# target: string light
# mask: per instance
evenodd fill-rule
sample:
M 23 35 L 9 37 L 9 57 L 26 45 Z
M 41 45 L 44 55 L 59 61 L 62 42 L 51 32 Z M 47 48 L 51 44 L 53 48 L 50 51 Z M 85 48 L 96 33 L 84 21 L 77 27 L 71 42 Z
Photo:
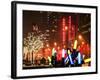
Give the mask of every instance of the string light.
M 32 52 L 37 53 L 40 49 L 44 47 L 44 43 L 46 39 L 45 34 L 41 33 L 39 33 L 35 32 L 38 34 L 36 34 L 33 32 L 27 34 L 29 35 L 25 38 L 24 39 L 24 46 L 26 46 L 27 47 L 29 51 L 34 51 Z

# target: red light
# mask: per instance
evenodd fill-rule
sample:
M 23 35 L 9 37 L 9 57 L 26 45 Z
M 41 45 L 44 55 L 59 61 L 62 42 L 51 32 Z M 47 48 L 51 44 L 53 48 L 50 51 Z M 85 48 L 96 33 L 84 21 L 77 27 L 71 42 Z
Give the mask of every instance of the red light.
M 66 26 L 66 21 L 64 17 L 62 20 L 62 32 L 63 30 L 62 34 L 62 38 L 63 44 L 65 43 L 66 39 L 66 34 L 65 30 L 67 29 Z
M 82 44 L 85 44 L 83 41 Z
M 65 26 L 65 30 L 69 29 L 67 28 L 69 27 Z
M 62 21 L 63 24 L 63 28 L 65 25 L 65 18 L 63 18 L 63 23 Z
M 58 51 L 60 49 L 59 45 L 58 47 Z

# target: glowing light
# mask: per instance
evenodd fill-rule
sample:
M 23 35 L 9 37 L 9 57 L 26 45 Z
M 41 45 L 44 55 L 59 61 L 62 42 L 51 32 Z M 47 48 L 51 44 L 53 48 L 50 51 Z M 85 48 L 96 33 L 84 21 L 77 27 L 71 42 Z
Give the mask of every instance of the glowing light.
M 82 44 L 85 44 L 85 42 L 82 42 Z
M 65 18 L 63 18 L 63 23 L 62 21 L 64 27 L 65 25 Z
M 81 64 L 81 60 L 82 62 L 80 51 L 78 54 L 78 64 Z
M 70 50 L 68 50 L 68 56 L 70 54 Z
M 54 26 L 56 28 L 59 26 Z
M 65 53 L 66 53 L 64 49 L 62 49 L 62 57 L 64 58 Z
M 49 30 L 46 30 L 46 32 L 49 32 Z
M 67 56 L 64 61 L 65 64 L 68 60 L 69 60 Z
M 52 52 L 52 56 L 56 55 L 55 54 L 55 49 L 53 47 Z
M 70 63 L 73 64 L 74 64 L 72 60 L 71 54 L 70 56 L 69 54 Z
M 68 56 L 71 64 L 75 64 L 74 63 L 72 60 L 71 54 L 69 49 L 68 51 Z
M 72 40 L 71 39 L 71 24 L 72 26 L 71 22 L 72 24 L 71 20 L 71 16 L 69 16 L 68 19 L 68 41 Z
M 87 58 L 89 59 L 85 59 L 84 62 L 87 63 L 91 61 L 91 58 Z
M 49 47 L 49 44 L 45 45 L 48 47 Z
M 70 45 L 73 47 L 73 44 Z
M 84 60 L 85 56 L 84 53 L 82 57 Z
M 51 59 L 48 55 L 48 59 L 50 63 L 51 61 Z
M 38 32 L 37 30 L 37 34 L 36 36 L 34 32 L 28 33 L 28 35 L 25 39 L 24 37 L 24 47 L 27 47 L 28 51 L 31 51 L 29 52 L 33 51 L 35 53 L 39 52 L 41 49 L 41 48 L 45 47 L 43 45 L 45 44 L 43 44 L 45 40 L 45 34 L 40 33 L 42 34 L 38 33 Z
M 77 40 L 74 41 L 74 45 L 73 49 L 76 49 L 77 47 L 77 42 L 78 44 Z
M 68 51 L 68 56 L 71 64 L 75 64 L 74 63 L 72 60 L 71 53 L 69 49 Z
M 48 52 L 49 51 L 52 49 L 48 48 Z
M 65 31 L 64 27 L 62 30 L 63 31 Z
M 54 42 L 54 45 L 57 46 L 57 44 L 58 43 Z
M 64 17 L 62 20 L 62 32 L 63 30 L 62 34 L 62 38 L 63 44 L 65 43 L 66 39 L 66 30 L 65 32 L 66 21 Z
M 69 27 L 65 26 L 65 30 L 68 30 L 68 28 Z
M 45 52 L 47 52 L 47 49 L 45 49 Z
M 54 28 L 52 31 L 53 32 L 55 32 Z
M 80 34 L 78 37 L 81 41 L 82 37 Z
M 51 59 L 48 55 L 49 65 L 51 65 Z
M 58 47 L 58 51 L 60 49 L 59 45 Z
M 66 45 L 64 45 L 64 48 L 66 48 Z

